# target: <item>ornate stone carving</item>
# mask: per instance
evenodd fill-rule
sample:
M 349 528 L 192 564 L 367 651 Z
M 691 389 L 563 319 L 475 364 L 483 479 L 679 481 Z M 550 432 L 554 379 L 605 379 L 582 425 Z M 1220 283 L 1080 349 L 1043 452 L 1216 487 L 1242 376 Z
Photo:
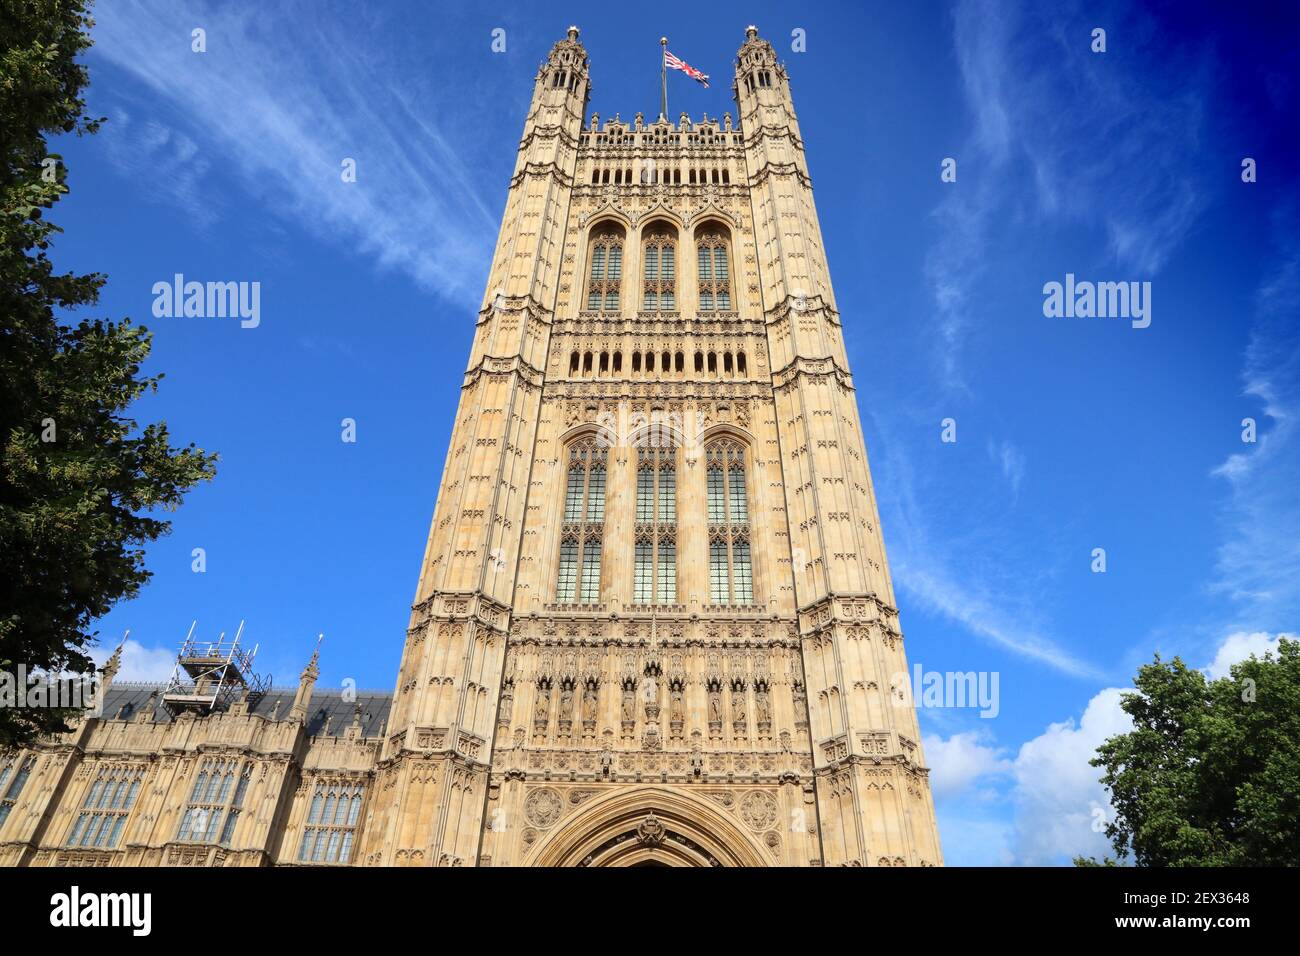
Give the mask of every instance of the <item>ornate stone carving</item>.
M 660 846 L 664 841 L 667 835 L 666 828 L 652 811 L 637 826 L 636 833 L 638 840 L 644 845 L 654 847 Z
M 539 829 L 550 828 L 559 818 L 564 808 L 558 791 L 550 787 L 535 788 L 525 797 L 524 810 L 525 819 L 530 825 Z
M 756 790 L 747 792 L 740 800 L 739 812 L 742 819 L 752 830 L 758 831 L 770 828 L 776 821 L 778 810 L 776 799 L 770 792 Z

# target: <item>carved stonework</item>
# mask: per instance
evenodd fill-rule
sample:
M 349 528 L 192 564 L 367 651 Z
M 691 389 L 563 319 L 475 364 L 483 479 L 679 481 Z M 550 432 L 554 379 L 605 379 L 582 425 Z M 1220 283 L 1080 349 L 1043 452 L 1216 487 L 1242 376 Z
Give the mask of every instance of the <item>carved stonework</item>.
M 539 829 L 545 829 L 557 822 L 563 810 L 563 806 L 559 793 L 552 788 L 539 788 L 531 791 L 525 800 L 524 809 L 525 819 L 530 825 Z
M 667 832 L 662 822 L 653 813 L 649 813 L 638 825 L 636 831 L 637 837 L 641 843 L 647 846 L 654 847 L 661 845 L 667 836 Z
M 758 831 L 770 828 L 776 820 L 778 811 L 776 799 L 771 793 L 764 791 L 750 791 L 741 798 L 739 810 L 740 816 L 751 829 Z

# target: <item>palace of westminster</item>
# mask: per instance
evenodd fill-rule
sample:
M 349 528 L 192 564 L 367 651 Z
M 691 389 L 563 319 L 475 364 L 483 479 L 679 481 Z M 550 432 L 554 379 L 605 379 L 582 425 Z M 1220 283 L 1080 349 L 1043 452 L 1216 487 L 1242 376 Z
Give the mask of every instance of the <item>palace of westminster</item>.
M 750 26 L 735 62 L 736 119 L 588 119 L 589 61 L 576 27 L 555 44 L 537 74 L 472 345 L 394 692 L 368 694 L 316 688 L 316 655 L 293 688 L 273 688 L 257 678 L 238 640 L 185 641 L 172 682 L 153 686 L 115 681 L 121 648 L 103 668 L 103 709 L 25 750 L 0 754 L 0 865 L 143 866 L 935 866 L 942 857 L 865 446 L 788 76 L 770 44 Z

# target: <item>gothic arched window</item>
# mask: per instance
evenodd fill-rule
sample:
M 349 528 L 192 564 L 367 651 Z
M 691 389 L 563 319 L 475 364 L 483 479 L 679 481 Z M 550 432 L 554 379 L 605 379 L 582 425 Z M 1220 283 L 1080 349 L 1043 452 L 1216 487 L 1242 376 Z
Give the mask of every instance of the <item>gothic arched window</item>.
M 203 760 L 184 813 L 176 839 L 183 842 L 216 843 L 228 846 L 243 808 L 243 800 L 251 779 L 252 763 L 233 758 L 213 757 Z
M 575 441 L 569 448 L 567 478 L 562 520 L 561 541 L 557 583 L 557 603 L 595 604 L 599 602 L 601 555 L 605 501 L 607 449 L 592 436 Z
M 743 444 L 731 439 L 723 439 L 709 445 L 706 450 L 706 480 L 709 539 L 709 572 L 710 602 L 714 604 L 752 604 L 754 599 L 752 563 L 749 528 L 749 509 Z
M 117 847 L 125 823 L 133 807 L 144 776 L 143 767 L 119 766 L 100 769 L 82 804 L 82 808 L 69 834 L 67 845 L 73 847 L 96 847 L 110 849 Z
M 0 827 L 2 827 L 15 805 L 34 767 L 35 757 L 20 758 L 11 757 L 0 768 L 0 818 Z
M 666 443 L 644 445 L 638 449 L 635 526 L 633 602 L 639 604 L 675 604 L 677 600 L 676 571 L 676 448 Z
M 623 247 L 623 231 L 613 223 L 601 225 L 593 234 L 590 249 L 587 306 L 588 311 L 618 311 L 619 301 Z
M 321 781 L 316 784 L 298 856 L 299 862 L 349 863 L 363 800 L 364 787 L 360 784 L 341 781 Z
M 675 267 L 676 263 L 676 233 L 668 225 L 660 223 L 653 226 L 646 232 L 643 248 L 644 294 L 644 310 L 649 311 L 674 311 L 676 307 Z
M 727 237 L 721 230 L 711 228 L 697 236 L 697 262 L 699 301 L 699 312 L 728 312 L 732 310 Z

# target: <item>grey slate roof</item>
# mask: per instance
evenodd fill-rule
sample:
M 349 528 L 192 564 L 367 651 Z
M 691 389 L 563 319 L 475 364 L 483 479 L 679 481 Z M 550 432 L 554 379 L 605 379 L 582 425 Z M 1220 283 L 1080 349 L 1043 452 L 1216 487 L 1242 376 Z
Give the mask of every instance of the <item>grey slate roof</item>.
M 325 723 L 329 718 L 329 736 L 341 736 L 352 723 L 355 707 L 360 704 L 362 735 L 368 737 L 381 737 L 392 702 L 392 692 L 357 690 L 353 701 L 344 701 L 342 689 L 315 688 L 312 695 L 307 724 L 307 734 L 315 736 L 325 732 Z M 158 695 L 154 715 L 155 721 L 164 722 L 173 719 L 161 701 L 164 684 L 115 681 L 107 689 L 102 717 L 132 719 L 148 705 L 150 694 L 156 691 Z M 251 712 L 268 717 L 275 711 L 279 721 L 287 718 L 297 690 L 293 688 L 272 688 L 251 708 Z

